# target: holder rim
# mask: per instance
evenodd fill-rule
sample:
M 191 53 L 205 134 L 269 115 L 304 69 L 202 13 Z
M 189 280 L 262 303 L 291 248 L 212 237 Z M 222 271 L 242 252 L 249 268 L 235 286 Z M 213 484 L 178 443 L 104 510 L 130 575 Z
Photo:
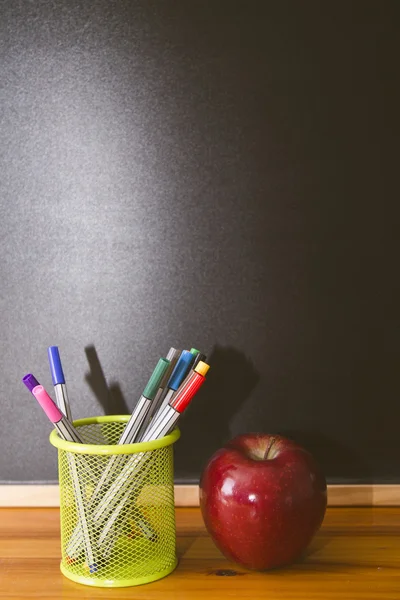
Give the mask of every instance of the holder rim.
M 175 428 L 172 432 L 163 438 L 151 441 L 131 444 L 111 445 L 83 444 L 65 441 L 59 437 L 56 428 L 51 432 L 49 438 L 51 444 L 55 447 L 61 450 L 78 454 L 99 455 L 126 455 L 155 450 L 164 447 L 171 445 L 179 439 L 180 435 L 179 429 Z M 91 417 L 72 421 L 74 426 L 79 427 L 93 424 L 118 422 L 119 423 L 125 423 L 129 421 L 131 415 L 108 415 L 106 416 Z

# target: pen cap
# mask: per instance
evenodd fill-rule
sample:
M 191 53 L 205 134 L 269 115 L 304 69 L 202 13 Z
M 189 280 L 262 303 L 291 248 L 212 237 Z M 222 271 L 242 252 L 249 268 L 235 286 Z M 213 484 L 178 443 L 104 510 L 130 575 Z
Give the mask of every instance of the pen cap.
M 160 383 L 165 373 L 169 366 L 170 361 L 164 358 L 160 358 L 146 386 L 143 392 L 143 396 L 151 400 L 153 399 L 160 385 Z
M 47 393 L 43 386 L 39 385 L 32 389 L 32 394 L 33 394 L 44 411 L 51 422 L 55 423 L 59 422 L 63 417 L 61 412 L 53 401 Z
M 206 356 L 207 355 L 200 353 L 195 356 L 195 359 L 193 363 L 192 369 L 195 370 L 196 367 L 199 362 L 202 361 L 204 362 L 206 360 Z
M 176 396 L 171 403 L 171 405 L 177 412 L 182 413 L 190 402 L 193 397 L 204 382 L 205 378 L 194 370 L 188 378 L 183 388 Z
M 39 385 L 39 383 L 36 379 L 33 374 L 28 374 L 24 376 L 22 380 L 30 392 L 32 392 L 33 388 Z
M 181 353 L 181 351 L 172 347 L 171 347 L 166 357 L 170 362 L 170 363 L 174 360 L 175 360 L 175 363 L 179 357 L 179 356 Z
M 167 359 L 171 362 L 170 363 L 164 374 L 164 375 L 159 385 L 160 388 L 165 389 L 175 366 L 179 358 L 181 351 L 173 348 L 171 348 L 167 355 Z
M 168 384 L 168 388 L 172 389 L 176 391 L 180 385 L 187 373 L 194 359 L 194 355 L 187 350 L 183 350 L 179 359 L 173 371 Z
M 211 366 L 202 361 L 199 361 L 199 362 L 194 369 L 194 371 L 198 373 L 204 377 L 207 373 L 210 367 Z
M 199 354 L 200 351 L 195 348 L 191 348 L 190 351 L 191 354 L 195 356 Z
M 65 380 L 58 348 L 57 346 L 52 346 L 48 348 L 48 356 L 51 374 L 53 385 L 61 384 L 65 384 Z

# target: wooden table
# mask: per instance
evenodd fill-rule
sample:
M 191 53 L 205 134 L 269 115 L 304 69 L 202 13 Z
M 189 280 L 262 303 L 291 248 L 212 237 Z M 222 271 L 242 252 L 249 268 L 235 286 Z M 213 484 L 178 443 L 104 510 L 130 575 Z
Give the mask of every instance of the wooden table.
M 0 509 L 0 599 L 15 600 L 30 598 L 71 600 L 76 599 L 133 599 L 164 600 L 168 599 L 189 600 L 199 598 L 224 600 L 229 598 L 283 600 L 381 600 L 400 600 L 400 508 L 332 508 L 328 510 L 323 526 L 302 561 L 292 567 L 267 573 L 249 572 L 227 561 L 215 547 L 206 532 L 198 509 L 177 509 L 178 553 L 181 561 L 175 572 L 164 579 L 148 585 L 131 588 L 109 589 L 91 588 L 73 583 L 62 576 L 59 570 L 59 509 Z

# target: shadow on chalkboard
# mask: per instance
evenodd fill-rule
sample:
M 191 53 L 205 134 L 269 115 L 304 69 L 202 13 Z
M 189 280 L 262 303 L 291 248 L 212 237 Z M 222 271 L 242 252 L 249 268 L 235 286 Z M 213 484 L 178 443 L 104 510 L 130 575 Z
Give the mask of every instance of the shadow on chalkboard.
M 368 483 L 374 483 L 370 467 L 354 450 L 318 432 L 310 431 L 301 431 L 291 430 L 278 432 L 283 436 L 293 440 L 311 453 L 324 473 L 329 473 L 328 483 L 346 482 L 354 484 L 370 482 Z M 372 504 L 372 490 L 367 487 L 363 491 L 366 502 Z M 358 479 L 354 480 L 354 473 L 357 473 Z
M 124 415 L 130 412 L 120 387 L 118 383 L 114 382 L 108 385 L 96 350 L 94 345 L 85 347 L 85 352 L 88 362 L 90 370 L 85 376 L 85 380 L 89 385 L 99 404 L 106 415 Z
M 251 361 L 243 352 L 231 347 L 224 347 L 216 345 L 207 359 L 211 367 L 204 386 L 200 389 L 193 402 L 180 421 L 182 435 L 178 445 L 175 460 L 177 471 L 182 474 L 184 478 L 200 472 L 212 454 L 233 436 L 229 426 L 230 421 L 250 395 L 260 379 L 259 374 Z

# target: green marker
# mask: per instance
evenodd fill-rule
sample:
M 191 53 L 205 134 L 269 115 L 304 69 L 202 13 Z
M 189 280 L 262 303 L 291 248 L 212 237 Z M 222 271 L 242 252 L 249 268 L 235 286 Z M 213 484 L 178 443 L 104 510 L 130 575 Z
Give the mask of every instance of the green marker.
M 145 417 L 159 386 L 161 380 L 169 365 L 169 361 L 164 358 L 160 358 L 127 424 L 122 435 L 117 444 L 127 444 L 134 443 L 137 433 Z M 90 500 L 91 503 L 98 497 L 103 487 L 107 482 L 112 470 L 116 468 L 119 463 L 123 462 L 123 456 L 113 455 L 109 460 L 96 487 Z
M 159 387 L 161 381 L 171 362 L 165 358 L 160 358 L 140 398 L 136 405 L 120 439 L 117 444 L 131 444 L 137 441 L 137 435 L 142 424 L 148 412 Z M 122 464 L 125 457 L 117 456 L 113 456 L 109 461 L 105 470 L 93 494 L 91 500 L 97 498 L 112 469 L 121 462 Z M 137 525 L 145 536 L 152 542 L 157 534 L 153 531 L 150 524 L 143 517 L 139 520 L 136 518 Z
M 129 444 L 134 442 L 140 427 L 158 390 L 161 381 L 171 362 L 165 358 L 160 358 L 125 428 L 123 433 L 117 444 Z M 112 481 L 111 475 L 119 466 L 124 464 L 124 456 L 113 455 L 109 459 L 107 463 L 88 503 L 88 507 L 91 508 L 96 500 L 101 494 L 104 487 Z M 71 536 L 67 549 L 68 556 L 74 557 L 74 554 L 79 554 L 82 543 L 82 532 L 79 527 L 79 522 Z M 151 527 L 142 515 L 137 521 L 137 525 L 148 539 L 152 540 L 156 534 L 151 530 Z
M 166 357 L 169 362 L 168 368 L 165 371 L 163 377 L 160 382 L 158 389 L 151 404 L 146 416 L 143 421 L 137 433 L 135 438 L 137 442 L 142 441 L 142 437 L 150 423 L 151 420 L 158 409 L 161 401 L 164 390 L 181 353 L 181 351 L 171 347 Z
M 139 400 L 136 405 L 134 410 L 118 443 L 119 444 L 135 443 L 136 435 L 148 412 L 160 385 L 160 383 L 169 365 L 169 361 L 165 358 L 160 358 Z

